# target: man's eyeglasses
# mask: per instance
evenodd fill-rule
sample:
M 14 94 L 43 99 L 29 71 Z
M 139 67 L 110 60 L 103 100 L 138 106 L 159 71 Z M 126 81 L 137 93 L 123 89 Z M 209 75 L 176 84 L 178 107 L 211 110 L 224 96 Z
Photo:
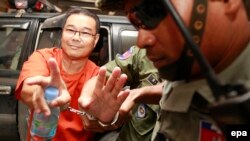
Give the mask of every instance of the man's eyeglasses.
M 90 38 L 96 36 L 96 34 L 94 34 L 87 32 L 78 31 L 73 29 L 67 28 L 66 27 L 65 31 L 67 34 L 73 37 L 74 36 L 78 33 L 79 33 L 80 38 L 83 40 L 87 38 Z
M 153 29 L 167 16 L 167 12 L 165 8 L 163 2 L 162 4 L 161 0 L 142 0 L 142 2 L 138 5 L 137 5 L 132 9 L 128 12 L 128 18 L 133 25 L 138 29 L 140 28 L 147 29 Z

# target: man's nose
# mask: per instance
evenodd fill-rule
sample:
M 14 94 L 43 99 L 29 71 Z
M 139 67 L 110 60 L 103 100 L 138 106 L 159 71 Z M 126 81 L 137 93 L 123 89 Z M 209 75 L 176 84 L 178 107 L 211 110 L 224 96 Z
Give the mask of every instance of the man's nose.
M 155 35 L 150 32 L 150 31 L 143 29 L 139 29 L 138 31 L 137 44 L 139 48 L 146 48 L 154 45 L 156 41 L 156 39 Z
M 73 39 L 79 39 L 80 41 L 81 37 L 80 31 L 75 31 L 74 36 L 73 34 Z

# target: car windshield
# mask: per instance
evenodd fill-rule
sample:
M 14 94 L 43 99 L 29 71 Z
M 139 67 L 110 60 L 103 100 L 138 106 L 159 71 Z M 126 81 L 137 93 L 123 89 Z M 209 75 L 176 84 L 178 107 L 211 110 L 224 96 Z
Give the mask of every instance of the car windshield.
M 26 30 L 22 30 L 8 27 L 6 28 L 1 28 L 0 31 L 0 69 L 9 69 L 16 70 L 17 66 L 21 51 L 21 49 L 23 45 L 25 36 L 27 32 Z

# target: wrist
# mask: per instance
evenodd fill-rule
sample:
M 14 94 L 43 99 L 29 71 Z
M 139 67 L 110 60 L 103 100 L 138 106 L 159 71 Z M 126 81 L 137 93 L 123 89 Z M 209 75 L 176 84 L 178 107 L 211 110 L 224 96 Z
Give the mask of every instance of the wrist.
M 119 116 L 119 111 L 118 111 L 115 116 L 111 123 L 110 124 L 102 123 L 102 122 L 98 120 L 98 123 L 103 127 L 115 125 L 118 120 Z

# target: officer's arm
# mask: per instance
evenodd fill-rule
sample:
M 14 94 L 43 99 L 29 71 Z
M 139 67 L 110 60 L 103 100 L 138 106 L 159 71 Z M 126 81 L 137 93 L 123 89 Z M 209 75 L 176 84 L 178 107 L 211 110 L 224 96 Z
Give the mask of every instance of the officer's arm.
M 161 99 L 162 93 L 162 89 L 165 82 L 161 82 L 163 83 L 156 84 L 158 85 L 146 86 L 132 90 L 133 92 L 134 90 L 136 94 L 137 93 L 136 95 L 135 93 L 134 100 L 137 104 L 138 103 L 157 104 L 159 104 L 159 100 Z
M 161 98 L 162 94 L 162 90 L 164 83 L 168 83 L 166 82 L 162 82 L 162 83 L 155 85 L 149 86 L 145 86 L 143 87 L 130 90 L 129 96 L 127 98 L 123 103 L 119 111 L 122 114 L 128 113 L 133 107 L 135 104 L 136 103 L 154 104 L 159 104 L 159 102 Z

